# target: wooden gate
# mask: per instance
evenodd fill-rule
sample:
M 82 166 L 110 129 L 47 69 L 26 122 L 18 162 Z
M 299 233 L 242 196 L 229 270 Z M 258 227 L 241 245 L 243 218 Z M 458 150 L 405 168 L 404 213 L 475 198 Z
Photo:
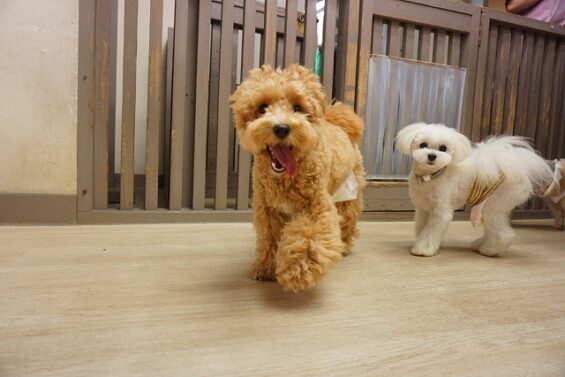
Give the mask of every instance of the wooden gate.
M 142 98 L 135 78 L 140 76 L 138 12 L 142 3 L 135 0 L 80 0 L 79 49 L 78 179 L 78 222 L 235 221 L 250 220 L 250 156 L 239 149 L 231 122 L 228 97 L 250 68 L 265 63 L 283 67 L 295 62 L 314 68 L 318 55 L 321 79 L 329 96 L 354 105 L 361 116 L 366 115 L 369 56 L 374 53 L 450 65 L 466 69 L 466 83 L 463 104 L 461 130 L 475 141 L 486 134 L 508 132 L 532 137 L 546 158 L 563 156 L 565 115 L 560 102 L 564 97 L 564 52 L 565 28 L 448 0 L 325 0 L 322 14 L 315 0 L 151 0 L 148 38 L 146 123 L 143 127 L 145 164 L 141 172 L 134 169 L 136 98 Z M 365 217 L 383 211 L 406 211 L 411 209 L 404 182 L 371 182 L 366 192 Z M 123 21 L 123 86 L 121 104 L 116 100 L 117 26 Z M 167 54 L 163 47 L 163 7 L 174 1 L 174 28 L 170 32 Z M 546 213 L 540 204 L 531 204 L 527 210 Z M 119 106 L 122 112 L 121 124 L 116 124 L 114 113 Z M 123 13 L 116 12 L 117 4 L 124 4 Z M 119 169 L 114 159 L 116 155 L 122 158 Z M 122 139 L 114 149 L 114 139 Z

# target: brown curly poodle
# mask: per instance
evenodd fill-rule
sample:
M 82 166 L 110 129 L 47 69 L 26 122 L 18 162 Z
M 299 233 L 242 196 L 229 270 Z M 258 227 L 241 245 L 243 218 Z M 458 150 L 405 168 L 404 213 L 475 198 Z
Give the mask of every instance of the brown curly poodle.
M 232 110 L 241 147 L 253 153 L 254 225 L 257 237 L 256 260 L 249 274 L 256 280 L 276 280 L 287 290 L 297 291 L 313 287 L 335 262 L 350 252 L 352 238 L 357 234 L 356 223 L 362 209 L 362 190 L 365 184 L 365 174 L 358 144 L 363 133 L 363 122 L 350 107 L 342 103 L 329 104 L 317 76 L 302 66 L 294 65 L 284 70 L 264 66 L 249 73 L 248 79 L 241 84 L 231 97 Z M 337 201 L 336 194 L 344 190 L 345 185 L 353 195 Z

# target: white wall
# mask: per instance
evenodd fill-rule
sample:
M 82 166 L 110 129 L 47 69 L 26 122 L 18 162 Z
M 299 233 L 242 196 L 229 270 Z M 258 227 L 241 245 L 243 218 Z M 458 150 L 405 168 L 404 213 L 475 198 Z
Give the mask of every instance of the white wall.
M 47 193 L 76 194 L 76 141 L 78 18 L 78 0 L 0 0 L 0 193 Z

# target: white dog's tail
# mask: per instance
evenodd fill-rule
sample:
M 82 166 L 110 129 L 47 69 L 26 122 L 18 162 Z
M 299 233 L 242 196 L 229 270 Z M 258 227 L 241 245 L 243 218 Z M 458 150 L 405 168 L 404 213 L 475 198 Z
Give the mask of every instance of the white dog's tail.
M 514 136 L 496 136 L 488 139 L 476 145 L 473 151 L 477 171 L 479 179 L 483 179 L 487 182 L 492 182 L 497 180 L 499 173 L 504 174 L 506 180 L 510 182 L 522 180 L 526 177 L 532 184 L 532 188 L 536 191 L 548 186 L 553 180 L 553 173 L 545 160 L 539 155 L 525 138 Z

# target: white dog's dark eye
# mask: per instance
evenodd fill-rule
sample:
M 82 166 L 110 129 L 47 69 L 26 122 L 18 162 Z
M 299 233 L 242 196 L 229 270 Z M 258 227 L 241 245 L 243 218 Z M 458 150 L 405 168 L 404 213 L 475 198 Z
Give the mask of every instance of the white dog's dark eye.
M 441 145 L 439 148 L 439 151 L 444 152 L 448 151 L 447 150 L 447 147 L 445 145 Z
M 293 111 L 296 112 L 301 112 L 302 110 L 301 106 L 296 104 L 294 105 L 293 106 Z
M 428 144 L 426 143 L 421 143 L 420 146 L 420 148 L 427 148 L 428 146 Z
M 259 105 L 258 110 L 259 113 L 261 114 L 265 114 L 268 107 L 268 105 L 263 103 L 264 104 Z

